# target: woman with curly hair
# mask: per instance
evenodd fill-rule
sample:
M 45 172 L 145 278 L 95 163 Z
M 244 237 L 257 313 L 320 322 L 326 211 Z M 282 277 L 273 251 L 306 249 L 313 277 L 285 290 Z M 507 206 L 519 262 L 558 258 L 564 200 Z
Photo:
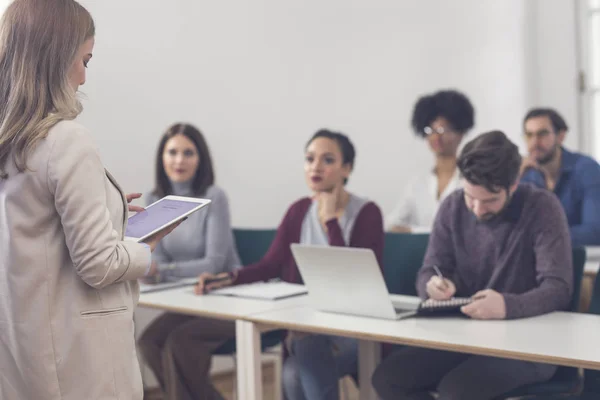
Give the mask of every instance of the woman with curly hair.
M 436 159 L 434 168 L 427 172 L 426 176 L 416 176 L 404 190 L 401 199 L 386 221 L 387 230 L 395 232 L 411 233 L 428 232 L 432 225 L 438 208 L 445 197 L 459 187 L 459 172 L 456 164 L 458 148 L 463 138 L 474 125 L 474 109 L 468 98 L 463 94 L 455 90 L 443 90 L 419 98 L 414 108 L 412 116 L 412 127 L 416 135 L 427 140 L 428 144 Z

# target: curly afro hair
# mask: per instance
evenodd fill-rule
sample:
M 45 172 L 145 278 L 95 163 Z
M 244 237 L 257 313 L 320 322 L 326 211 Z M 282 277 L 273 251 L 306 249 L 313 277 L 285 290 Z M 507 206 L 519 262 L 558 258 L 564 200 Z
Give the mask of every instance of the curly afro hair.
M 475 111 L 469 99 L 463 94 L 455 90 L 443 90 L 435 93 L 421 97 L 416 103 L 413 111 L 411 124 L 415 132 L 418 136 L 427 137 L 423 130 L 432 123 L 437 117 L 444 117 L 459 134 L 466 134 L 474 125 Z

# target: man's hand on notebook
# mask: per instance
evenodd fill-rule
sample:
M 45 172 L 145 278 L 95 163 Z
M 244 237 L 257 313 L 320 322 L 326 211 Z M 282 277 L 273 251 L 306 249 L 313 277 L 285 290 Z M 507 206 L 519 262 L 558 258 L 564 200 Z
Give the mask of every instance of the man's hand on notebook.
M 502 319 L 506 318 L 506 307 L 503 295 L 491 289 L 488 289 L 477 292 L 473 297 L 474 301 L 471 303 L 461 308 L 461 312 L 474 319 Z
M 456 288 L 453 282 L 446 278 L 441 278 L 437 275 L 433 275 L 429 280 L 426 286 L 426 290 L 429 298 L 436 300 L 447 300 L 453 297 L 456 292 Z

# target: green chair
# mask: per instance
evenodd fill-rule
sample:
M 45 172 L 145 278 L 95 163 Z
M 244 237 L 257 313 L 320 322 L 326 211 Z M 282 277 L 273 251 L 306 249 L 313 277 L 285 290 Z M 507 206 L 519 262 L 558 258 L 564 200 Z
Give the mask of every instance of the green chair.
M 242 265 L 246 266 L 260 260 L 266 253 L 274 239 L 276 230 L 272 229 L 244 229 L 236 228 L 233 231 L 237 249 Z
M 389 293 L 394 294 L 411 295 L 416 296 L 416 280 L 417 274 L 423 262 L 429 239 L 429 234 L 388 233 L 385 233 L 384 243 L 383 262 L 384 278 Z M 385 357 L 394 351 L 404 346 L 384 343 L 382 349 L 382 356 Z
M 499 399 L 506 399 L 516 397 L 531 397 L 535 398 L 539 397 L 549 399 L 553 396 L 558 396 L 562 397 L 578 393 L 581 389 L 582 383 L 578 368 L 564 367 L 560 366 L 557 370 L 554 376 L 547 382 L 526 385 L 501 396 Z M 579 301 L 584 268 L 586 260 L 586 252 L 584 247 L 573 248 L 573 294 L 570 306 L 570 311 L 577 312 Z M 597 278 L 592 305 L 591 312 L 600 314 L 600 285 Z M 598 375 L 598 371 L 588 371 L 594 373 L 591 375 Z M 600 389 L 600 377 L 595 378 L 599 382 L 598 387 Z M 586 384 L 588 378 L 586 370 Z
M 386 233 L 384 241 L 383 263 L 384 277 L 389 293 L 393 294 L 412 295 L 417 295 L 416 290 L 416 279 L 418 271 L 422 265 L 429 238 L 429 234 Z

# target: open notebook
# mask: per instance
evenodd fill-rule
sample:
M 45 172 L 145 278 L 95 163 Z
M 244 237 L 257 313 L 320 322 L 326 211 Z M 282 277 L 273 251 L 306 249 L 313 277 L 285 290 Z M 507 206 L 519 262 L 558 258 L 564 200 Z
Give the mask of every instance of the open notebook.
M 278 281 L 276 282 L 262 282 L 232 286 L 211 291 L 210 294 L 215 295 L 222 295 L 248 298 L 268 300 L 275 300 L 306 294 L 307 290 L 304 285 L 288 283 L 286 282 Z

